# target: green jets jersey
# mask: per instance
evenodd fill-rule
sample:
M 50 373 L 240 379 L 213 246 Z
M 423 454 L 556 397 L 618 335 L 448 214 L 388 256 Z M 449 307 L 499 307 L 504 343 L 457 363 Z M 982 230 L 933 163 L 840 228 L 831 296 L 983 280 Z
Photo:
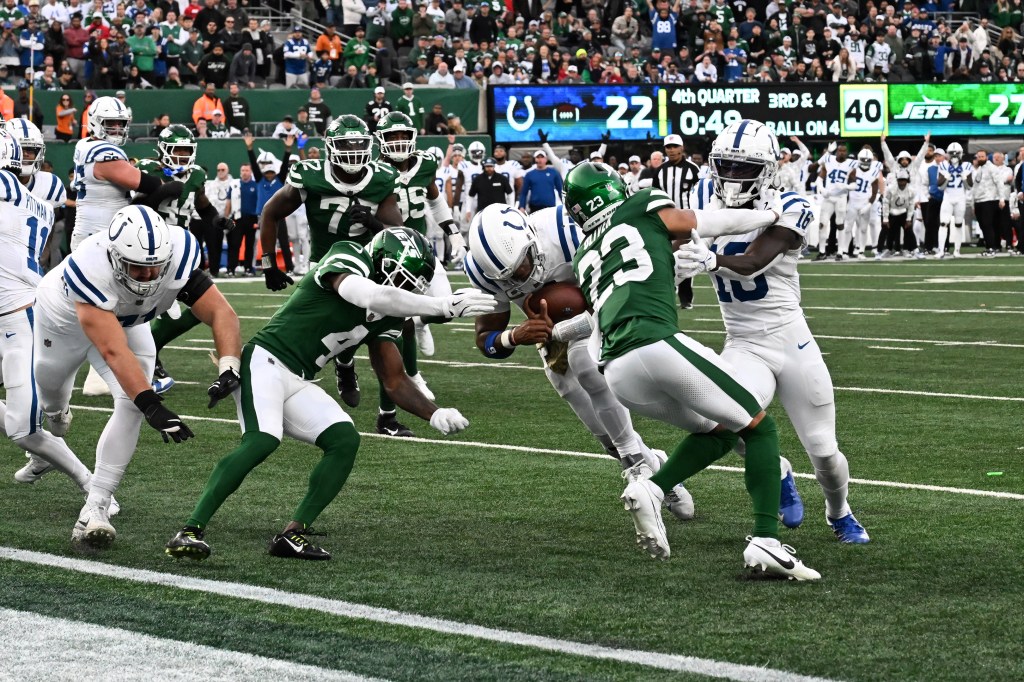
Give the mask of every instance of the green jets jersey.
M 204 192 L 207 177 L 205 171 L 198 166 L 193 165 L 188 167 L 184 173 L 179 175 L 169 175 L 165 172 L 170 170 L 157 159 L 141 159 L 135 164 L 141 171 L 158 178 L 164 182 L 177 181 L 183 182 L 185 186 L 179 199 L 165 199 L 156 210 L 169 225 L 175 225 L 187 230 L 195 207 L 195 197 Z
M 350 185 L 336 180 L 329 164 L 319 159 L 307 159 L 291 166 L 287 178 L 287 183 L 299 191 L 306 208 L 311 240 L 310 261 L 319 262 L 335 242 L 352 241 L 364 246 L 373 237 L 363 225 L 351 226 L 345 214 L 352 201 L 369 206 L 373 211 L 394 192 L 398 175 L 396 171 L 387 165 L 371 161 L 367 167 L 368 171 L 360 181 Z
M 373 272 L 371 258 L 359 244 L 342 240 L 333 244 L 316 267 L 302 279 L 286 302 L 250 341 L 270 352 L 293 372 L 304 379 L 311 379 L 333 358 L 346 350 L 353 351 L 358 345 L 380 338 L 395 340 L 400 336 L 404 320 L 390 317 L 379 318 L 340 297 L 326 280 L 327 275 L 334 273 L 351 274 L 369 278 Z
M 410 168 L 406 171 L 399 171 L 395 192 L 398 198 L 399 209 L 403 217 L 404 226 L 425 235 L 427 227 L 427 187 L 435 182 L 438 165 L 434 157 L 422 151 L 416 151 L 410 158 Z
M 602 361 L 613 359 L 639 347 L 662 340 L 678 333 L 673 249 L 669 232 L 657 213 L 667 207 L 674 207 L 674 203 L 664 191 L 646 188 L 624 201 L 613 214 L 610 224 L 587 236 L 581 244 L 574 258 L 574 270 L 588 304 L 595 312 L 603 336 Z

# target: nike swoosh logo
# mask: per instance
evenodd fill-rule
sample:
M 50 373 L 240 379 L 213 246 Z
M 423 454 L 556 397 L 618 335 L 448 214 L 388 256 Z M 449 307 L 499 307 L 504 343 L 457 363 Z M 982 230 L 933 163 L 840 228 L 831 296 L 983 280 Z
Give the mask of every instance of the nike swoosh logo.
M 16 333 L 8 332 L 6 334 L 6 338 L 8 338 L 8 339 L 16 335 Z
M 804 344 L 798 344 L 798 349 L 802 349 L 809 345 L 810 341 L 806 342 L 802 343 Z
M 790 560 L 785 560 L 781 559 L 777 556 L 772 553 L 764 547 L 760 545 L 754 545 L 767 554 L 781 566 L 786 569 L 789 570 L 793 569 L 795 565 L 794 561 Z
M 289 545 L 298 553 L 300 553 L 304 550 L 302 546 L 295 543 L 288 538 L 284 538 Z

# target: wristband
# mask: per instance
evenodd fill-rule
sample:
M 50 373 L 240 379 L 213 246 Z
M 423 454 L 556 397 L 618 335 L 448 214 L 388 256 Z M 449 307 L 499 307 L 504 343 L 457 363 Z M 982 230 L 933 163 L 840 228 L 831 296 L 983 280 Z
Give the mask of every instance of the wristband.
M 231 370 L 235 373 L 240 375 L 240 358 L 233 356 L 222 356 L 218 361 L 218 373 L 222 374 L 226 371 Z
M 438 225 L 446 234 L 450 236 L 460 232 L 458 227 L 453 220 L 449 220 L 442 223 Z
M 501 359 L 509 357 L 515 349 L 504 347 L 501 341 L 501 337 L 508 332 L 493 331 L 488 334 L 483 345 L 483 353 L 488 357 L 495 359 Z
M 501 333 L 499 340 L 500 345 L 505 348 L 510 350 L 515 348 L 518 344 L 514 340 L 514 328 L 508 329 Z
M 272 257 L 268 255 L 263 255 L 261 261 L 261 265 L 264 270 L 273 269 L 278 269 L 276 262 Z
M 162 402 L 162 398 L 152 389 L 148 389 L 141 392 L 135 397 L 133 401 L 136 407 L 144 414 L 152 407 Z

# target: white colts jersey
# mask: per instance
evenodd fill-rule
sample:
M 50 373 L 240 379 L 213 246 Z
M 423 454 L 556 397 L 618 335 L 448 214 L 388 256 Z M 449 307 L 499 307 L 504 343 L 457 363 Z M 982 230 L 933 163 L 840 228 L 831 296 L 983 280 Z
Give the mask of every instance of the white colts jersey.
M 62 207 L 66 204 L 67 194 L 64 185 L 56 175 L 43 171 L 38 171 L 31 176 L 26 186 L 30 193 L 54 208 Z
M 964 198 L 966 194 L 965 180 L 973 172 L 973 167 L 971 163 L 965 162 L 954 164 L 944 160 L 939 166 L 939 173 L 945 173 L 949 175 L 949 179 L 944 187 L 944 197 L 957 198 Z
M 54 222 L 54 212 L 51 207 L 28 192 L 21 184 L 17 176 L 8 170 L 0 170 L 0 200 L 4 204 L 0 214 L 0 313 L 6 313 L 33 303 L 42 274 L 39 259 Z
M 114 313 L 123 327 L 127 328 L 147 323 L 174 305 L 178 294 L 200 264 L 202 254 L 196 238 L 186 231 L 175 226 L 168 226 L 172 243 L 172 260 L 159 288 L 150 296 L 142 297 L 130 292 L 115 279 L 114 270 L 108 259 L 109 240 L 107 231 L 95 234 L 83 241 L 75 252 L 47 274 L 39 285 L 37 303 L 43 310 L 52 325 L 79 326 L 75 303 L 86 303 Z
M 524 175 L 521 164 L 517 161 L 509 159 L 500 164 L 495 164 L 495 172 L 505 177 L 508 181 L 511 187 L 515 188 L 515 181 Z
M 855 159 L 848 158 L 840 163 L 835 156 L 830 154 L 826 156 L 824 161 L 825 169 L 825 184 L 823 190 L 824 197 L 829 198 L 833 198 L 845 195 L 847 191 L 845 188 L 847 185 L 850 173 L 857 168 L 857 163 Z
M 561 282 L 577 283 L 572 264 L 574 256 L 582 238 L 582 233 L 564 210 L 564 206 L 560 205 L 538 211 L 529 215 L 528 220 L 538 236 L 539 252 L 544 256 L 544 283 Z M 499 301 L 499 312 L 507 310 L 510 301 L 522 308 L 525 297 L 540 288 L 542 284 L 518 291 L 511 290 L 520 288 L 518 284 L 495 281 L 487 277 L 471 255 L 467 255 L 463 266 L 472 284 L 481 291 L 491 294 Z M 511 213 L 518 210 L 510 206 L 507 211 Z
M 856 169 L 857 173 L 856 178 L 849 193 L 849 205 L 862 206 L 868 203 L 871 197 L 874 183 L 881 173 L 883 168 L 881 162 L 873 161 L 867 170 L 858 165 Z
M 775 259 L 772 264 L 754 277 L 743 277 L 722 268 L 712 274 L 728 336 L 755 335 L 775 330 L 803 317 L 797 263 L 806 239 L 807 230 L 817 223 L 810 203 L 796 192 L 782 192 L 780 196 L 784 210 L 793 210 L 795 204 L 804 208 L 794 219 L 788 216 L 777 224 L 796 232 L 801 239 L 798 245 Z M 725 256 L 743 254 L 748 247 L 766 228 L 744 234 L 724 236 L 712 239 L 709 248 L 717 254 Z M 691 190 L 690 204 L 694 209 L 717 210 L 725 207 L 715 195 L 711 180 L 702 180 Z M 764 190 L 752 208 L 766 210 L 772 206 L 776 195 L 776 190 Z
M 128 161 L 128 157 L 121 148 L 107 141 L 88 138 L 79 141 L 76 145 L 74 155 L 75 176 L 74 189 L 77 193 L 77 206 L 74 232 L 81 238 L 102 231 L 106 231 L 113 216 L 116 212 L 130 203 L 131 193 L 105 180 L 98 180 L 94 173 L 96 163 L 118 160 Z

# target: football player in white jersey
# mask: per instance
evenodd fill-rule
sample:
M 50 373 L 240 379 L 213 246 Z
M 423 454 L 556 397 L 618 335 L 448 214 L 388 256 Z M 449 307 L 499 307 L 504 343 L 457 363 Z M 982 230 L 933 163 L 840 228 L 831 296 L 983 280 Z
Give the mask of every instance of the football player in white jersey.
M 444 260 L 445 252 L 445 233 L 433 218 L 428 213 L 427 230 L 427 238 L 438 261 Z M 448 172 L 443 165 L 444 154 L 438 146 L 432 146 L 426 151 L 437 161 L 437 169 L 435 173 L 435 184 L 441 196 L 445 196 L 445 189 Z
M 924 144 L 915 156 L 906 151 L 901 151 L 896 157 L 892 156 L 884 135 L 880 139 L 883 158 L 890 174 L 896 173 L 898 169 L 903 168 L 908 170 L 910 177 L 910 186 L 915 196 L 915 204 L 913 214 L 907 218 L 913 229 L 909 232 L 905 232 L 904 241 L 904 247 L 913 244 L 912 248 L 906 249 L 906 256 L 920 255 L 918 234 L 923 238 L 924 232 L 924 219 L 921 202 L 927 202 L 929 198 L 927 182 L 923 182 L 921 169 L 930 148 L 930 132 L 924 136 Z
M 27 453 L 30 461 L 15 474 L 15 480 L 22 483 L 33 483 L 49 471 L 58 470 L 69 476 L 84 492 L 88 492 L 91 477 L 88 470 L 62 440 L 41 428 L 41 413 L 32 360 L 34 352 L 33 335 L 36 313 L 34 302 L 42 271 L 39 258 L 53 225 L 54 211 L 46 202 L 23 189 L 18 177 L 22 168 L 22 151 L 17 140 L 3 128 L 0 132 L 0 280 L 0 360 L 6 387 L 6 403 L 0 401 L 0 427 L 10 439 Z
M 46 146 L 42 133 L 36 125 L 26 118 L 16 118 L 5 122 L 4 126 L 8 133 L 19 142 L 22 152 L 22 165 L 19 177 L 22 184 L 37 198 L 45 202 L 55 209 L 64 206 L 67 200 L 67 193 L 62 181 L 55 174 L 40 169 L 45 157 Z
M 703 196 L 691 197 L 691 205 L 704 208 L 759 208 L 781 204 L 782 216 L 775 225 L 742 235 L 718 237 L 709 245 L 701 241 L 684 245 L 677 253 L 677 277 L 709 272 L 714 280 L 728 337 L 721 357 L 734 367 L 737 375 L 760 396 L 762 406 L 768 406 L 776 392 L 811 460 L 816 477 L 825 494 L 827 522 L 842 543 L 867 543 L 869 536 L 853 515 L 847 500 L 849 465 L 836 440 L 834 393 L 831 378 L 801 308 L 797 262 L 808 229 L 813 229 L 813 216 L 809 202 L 799 194 L 774 190 L 777 142 L 767 126 L 748 126 L 742 136 L 737 134 L 739 123 L 727 127 L 711 146 L 711 180 L 701 181 L 693 191 Z M 783 523 L 794 528 L 802 518 L 802 504 L 800 510 L 783 510 Z
M 143 418 L 167 441 L 181 442 L 194 435 L 179 417 L 165 406 L 150 385 L 155 361 L 155 346 L 148 322 L 179 301 L 188 305 L 200 320 L 212 327 L 221 373 L 209 390 L 212 405 L 238 387 L 241 348 L 239 322 L 234 311 L 213 284 L 209 274 L 200 269 L 201 255 L 196 238 L 179 227 L 169 227 L 155 210 L 136 204 L 116 211 L 107 230 L 87 237 L 69 257 L 44 277 L 37 290 L 34 371 L 38 383 L 39 403 L 54 435 L 63 437 L 71 422 L 70 400 L 75 373 L 86 359 L 97 369 L 114 395 L 114 409 L 98 441 L 95 468 L 88 497 L 72 532 L 73 543 L 100 549 L 109 545 L 117 535 L 109 520 L 110 502 L 135 451 Z
M 498 144 L 493 147 L 493 157 L 495 161 L 495 172 L 506 177 L 513 189 L 517 197 L 521 188 L 524 173 L 521 165 L 518 161 L 508 158 L 508 150 L 506 146 L 502 144 Z
M 963 148 L 959 143 L 953 142 L 946 149 L 947 159 L 939 164 L 937 184 L 944 190 L 942 202 L 940 206 L 938 252 L 938 258 L 944 258 L 947 239 L 948 236 L 953 246 L 953 257 L 960 257 L 961 244 L 964 240 L 964 227 L 966 207 L 966 190 L 973 186 L 973 164 L 963 160 Z
M 476 199 L 469 196 L 468 192 L 475 178 L 484 173 L 482 164 L 486 150 L 482 142 L 474 141 L 468 146 L 467 157 L 459 167 L 462 174 L 461 197 L 461 207 L 463 214 L 463 224 L 468 225 L 470 224 L 476 211 Z
M 875 218 L 874 212 L 876 200 L 881 196 L 880 192 L 882 164 L 876 160 L 870 148 L 863 148 L 858 152 L 855 180 L 848 196 L 846 223 L 856 241 L 855 252 L 857 257 L 863 259 L 868 248 L 874 247 L 877 239 L 877 232 L 871 233 Z M 845 254 L 844 250 L 839 254 Z
M 835 216 L 838 249 L 836 259 L 841 261 L 847 252 L 850 244 L 852 231 L 844 228 L 847 211 L 847 199 L 856 177 L 856 161 L 847 157 L 847 146 L 841 143 L 825 154 L 819 162 L 819 175 L 822 198 L 819 216 L 820 225 L 819 240 L 819 253 L 817 260 L 826 259 L 826 251 L 831 225 L 831 218 Z
M 549 381 L 607 452 L 618 459 L 624 471 L 643 461 L 656 472 L 666 458 L 666 453 L 649 449 L 633 429 L 629 413 L 613 395 L 587 348 L 591 325 L 588 319 L 570 319 L 552 326 L 547 316 L 534 314 L 525 306 L 528 297 L 548 282 L 566 282 L 577 285 L 571 262 L 583 235 L 561 205 L 533 213 L 527 219 L 513 206 L 492 204 L 475 216 L 470 231 L 470 251 L 464 262 L 464 268 L 472 284 L 481 291 L 495 296 L 499 303 L 497 312 L 477 317 L 475 322 L 477 345 L 489 359 L 502 359 L 511 356 L 517 346 L 544 344 L 541 351 Z M 665 499 L 665 504 L 678 519 L 685 520 L 693 517 L 693 500 L 681 483 Z M 517 326 L 509 327 L 511 303 L 520 307 L 529 319 Z

